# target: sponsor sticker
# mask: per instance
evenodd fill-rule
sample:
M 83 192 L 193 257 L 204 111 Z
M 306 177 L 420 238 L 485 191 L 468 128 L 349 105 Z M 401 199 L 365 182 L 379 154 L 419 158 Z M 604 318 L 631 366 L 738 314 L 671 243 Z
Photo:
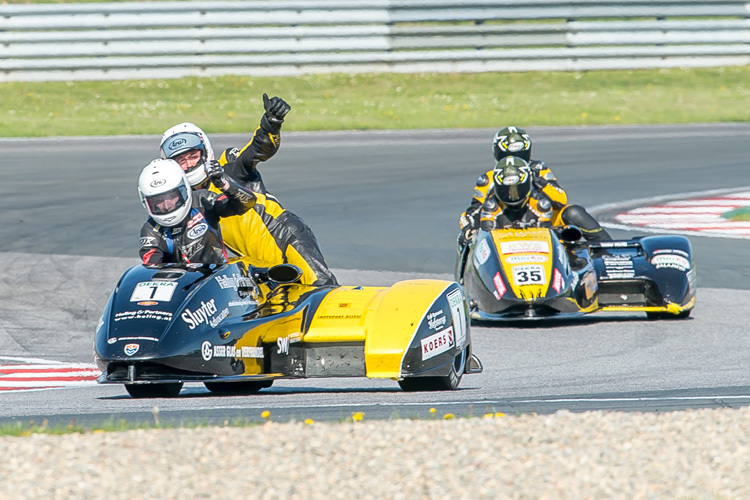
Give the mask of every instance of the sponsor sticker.
M 635 276 L 634 264 L 632 258 L 627 255 L 606 255 L 602 257 L 605 268 L 606 278 L 610 278 L 614 279 L 619 278 L 631 278 Z
M 124 346 L 124 353 L 128 356 L 133 356 L 139 349 L 139 344 L 135 343 L 129 343 Z
M 172 281 L 152 281 L 150 282 L 141 282 L 136 284 L 130 298 L 130 302 L 153 301 L 159 301 L 168 302 L 172 299 L 173 294 L 177 287 L 177 283 Z
M 165 311 L 143 310 L 139 310 L 135 311 L 122 311 L 115 314 L 114 319 L 115 322 L 129 320 L 154 320 L 171 321 L 172 317 L 172 312 Z
M 135 336 L 133 337 L 126 337 L 112 338 L 108 339 L 108 344 L 113 344 L 119 341 L 126 341 L 145 340 L 157 342 L 160 340 L 154 337 L 140 336 Z
M 210 326 L 215 328 L 219 323 L 229 315 L 229 308 L 225 308 L 215 316 L 209 319 L 209 322 Z
M 201 348 L 202 357 L 205 361 L 209 361 L 214 358 L 225 358 L 248 359 L 252 358 L 257 359 L 264 359 L 263 347 L 259 347 L 245 346 L 239 347 L 232 345 L 213 345 L 208 341 L 203 341 Z
M 548 260 L 548 256 L 532 254 L 530 255 L 512 255 L 505 258 L 505 262 L 511 264 L 537 263 L 543 263 Z
M 190 239 L 194 239 L 198 238 L 204 234 L 208 229 L 208 225 L 205 223 L 200 223 L 188 231 L 187 236 Z
M 491 253 L 486 239 L 482 239 L 478 244 L 475 251 L 475 259 L 478 266 L 483 265 L 488 259 Z
M 141 237 L 139 240 L 139 246 L 142 247 L 149 247 L 156 246 L 156 237 L 147 236 L 145 237 Z
M 427 360 L 451 349 L 454 345 L 454 340 L 453 327 L 446 328 L 448 329 L 440 331 L 421 340 L 422 354 L 422 360 Z
M 443 312 L 442 308 L 441 310 L 433 312 L 429 312 L 426 317 L 428 321 L 428 328 L 432 330 L 437 330 L 446 325 L 447 319 Z
M 506 255 L 521 253 L 534 253 L 549 254 L 550 252 L 547 241 L 537 240 L 527 240 L 525 241 L 507 241 L 501 242 L 501 252 Z
M 187 224 L 187 228 L 189 229 L 191 228 L 198 223 L 204 221 L 205 219 L 202 213 L 200 212 L 199 212 L 189 220 Z
M 208 302 L 201 301 L 199 308 L 194 311 L 187 309 L 182 313 L 181 317 L 188 325 L 191 330 L 203 323 L 205 323 L 217 312 L 217 308 L 215 304 L 215 299 L 211 298 Z
M 493 278 L 493 283 L 496 289 L 496 298 L 498 299 L 504 295 L 507 289 L 499 272 L 497 272 Z
M 561 274 L 558 270 L 559 269 L 554 269 L 552 285 L 553 289 L 559 294 L 563 286 L 563 278 Z
M 671 254 L 661 254 L 655 256 L 651 259 L 651 263 L 656 269 L 665 268 L 673 268 L 681 271 L 685 271 L 689 270 L 691 266 L 689 260 L 681 255 Z
M 218 275 L 214 277 L 216 281 L 222 289 L 232 289 L 237 290 L 241 287 L 254 287 L 254 281 L 247 277 L 241 275 L 233 272 L 231 276 L 225 275 Z

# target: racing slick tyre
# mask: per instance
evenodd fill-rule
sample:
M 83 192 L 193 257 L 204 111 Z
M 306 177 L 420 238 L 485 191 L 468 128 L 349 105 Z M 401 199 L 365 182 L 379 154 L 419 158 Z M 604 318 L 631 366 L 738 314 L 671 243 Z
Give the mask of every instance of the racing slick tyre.
M 270 387 L 273 384 L 273 380 L 266 380 L 264 381 L 227 382 L 204 382 L 205 387 L 211 392 L 218 393 L 234 393 L 249 394 L 256 393 L 262 389 Z
M 145 384 L 125 384 L 125 388 L 129 395 L 134 398 L 167 398 L 176 397 L 180 392 L 183 385 L 182 381 L 177 383 L 167 383 Z
M 451 371 L 447 376 L 431 377 L 419 377 L 407 378 L 398 381 L 399 385 L 405 392 L 428 391 L 456 390 L 459 385 L 466 367 L 466 363 L 469 356 L 469 345 L 463 351 L 456 356 L 451 364 Z
M 677 314 L 675 314 L 664 312 L 647 312 L 647 319 L 652 320 L 662 320 L 681 319 L 685 319 L 689 317 L 691 313 L 692 309 L 684 311 Z

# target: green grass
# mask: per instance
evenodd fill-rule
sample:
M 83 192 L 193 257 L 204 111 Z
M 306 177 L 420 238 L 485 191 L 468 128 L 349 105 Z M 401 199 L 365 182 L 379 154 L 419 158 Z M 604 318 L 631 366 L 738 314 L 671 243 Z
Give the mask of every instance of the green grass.
M 114 416 L 102 421 L 85 424 L 78 422 L 74 419 L 67 424 L 59 424 L 51 425 L 46 418 L 39 422 L 32 420 L 25 422 L 16 421 L 12 422 L 0 423 L 0 437 L 22 437 L 38 434 L 58 435 L 84 433 L 115 432 L 142 429 L 148 430 L 153 429 L 199 428 L 214 427 L 254 427 L 270 421 L 281 423 L 301 422 L 310 425 L 316 424 L 316 420 L 304 417 L 292 418 L 285 422 L 271 419 L 270 411 L 264 411 L 257 418 L 239 417 L 231 419 L 225 419 L 219 423 L 205 418 L 199 420 L 161 421 L 159 417 L 159 410 L 156 406 L 152 412 L 153 420 L 144 420 L 136 423 Z M 451 413 L 438 413 L 436 409 L 431 408 L 425 413 L 415 413 L 408 417 L 401 417 L 397 411 L 393 412 L 389 420 L 445 420 L 457 418 L 500 418 L 506 415 L 493 409 L 479 416 L 473 414 L 473 405 L 468 405 L 468 412 L 465 416 L 457 417 Z M 341 415 L 338 421 L 327 421 L 322 423 L 354 424 L 367 420 L 365 412 L 351 412 L 350 416 Z
M 722 214 L 722 217 L 729 220 L 738 221 L 750 221 L 750 207 L 743 207 L 735 210 L 729 211 Z
M 455 128 L 494 128 L 511 123 L 522 126 L 737 122 L 750 122 L 750 66 L 713 68 L 542 73 L 410 74 L 313 75 L 296 77 L 243 77 L 189 78 L 168 80 L 80 82 L 0 82 L 0 136 L 15 137 L 133 134 L 158 134 L 180 121 L 194 121 L 209 133 L 246 132 L 256 124 L 263 110 L 261 96 L 265 92 L 283 97 L 293 108 L 284 126 L 284 131 Z

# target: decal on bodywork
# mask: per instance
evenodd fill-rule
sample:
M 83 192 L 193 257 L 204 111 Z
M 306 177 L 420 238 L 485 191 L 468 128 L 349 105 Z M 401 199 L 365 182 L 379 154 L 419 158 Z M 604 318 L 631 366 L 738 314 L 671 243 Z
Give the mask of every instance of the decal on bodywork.
M 136 311 L 123 311 L 119 312 L 114 315 L 114 321 L 135 320 L 155 320 L 170 321 L 172 318 L 172 312 L 148 310 L 138 310 Z
M 665 268 L 673 268 L 684 272 L 690 270 L 691 264 L 687 252 L 677 249 L 662 249 L 658 250 L 655 250 L 651 259 L 651 263 L 656 269 Z
M 172 299 L 173 294 L 177 287 L 177 283 L 172 281 L 151 281 L 149 282 L 141 282 L 136 284 L 130 298 L 130 302 L 149 301 L 161 301 L 168 302 Z
M 422 354 L 422 361 L 429 359 L 449 350 L 455 345 L 454 333 L 452 327 L 447 328 L 421 340 Z
M 191 330 L 203 323 L 205 323 L 217 312 L 217 308 L 215 304 L 215 299 L 211 298 L 208 302 L 201 301 L 199 308 L 194 311 L 186 308 L 181 317 L 188 325 Z
M 201 348 L 201 353 L 204 360 L 209 361 L 214 358 L 243 358 L 264 359 L 263 347 L 258 347 L 246 346 L 238 347 L 234 345 L 213 345 L 208 341 L 203 341 Z
M 605 269 L 606 276 L 602 276 L 603 279 L 631 278 L 635 276 L 634 263 L 632 258 L 627 255 L 603 255 L 602 259 Z

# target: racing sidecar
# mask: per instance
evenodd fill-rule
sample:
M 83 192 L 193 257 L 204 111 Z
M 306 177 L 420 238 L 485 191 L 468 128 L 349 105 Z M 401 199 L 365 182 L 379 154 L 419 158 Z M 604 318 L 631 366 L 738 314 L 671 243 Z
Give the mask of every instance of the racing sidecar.
M 675 235 L 639 237 L 628 240 L 593 243 L 586 243 L 579 228 L 569 226 L 552 228 L 522 227 L 478 231 L 471 242 L 459 251 L 455 275 L 457 281 L 465 285 L 471 317 L 482 320 L 526 319 L 578 315 L 600 311 L 618 311 L 645 312 L 650 319 L 687 318 L 690 314 L 696 300 L 696 280 L 691 244 L 687 238 Z
M 202 382 L 211 392 L 255 392 L 282 378 L 343 377 L 391 378 L 396 380 L 404 391 L 457 389 L 463 374 L 481 372 L 483 366 L 472 352 L 467 305 L 462 287 L 455 282 L 435 280 L 412 280 L 399 282 L 389 287 L 343 286 L 312 286 L 299 284 L 300 269 L 286 264 L 266 269 L 254 268 L 244 259 L 235 259 L 224 265 L 177 264 L 137 265 L 125 272 L 109 297 L 95 336 L 94 349 L 95 361 L 102 373 L 97 382 L 105 384 L 123 384 L 132 397 L 176 397 L 185 382 Z

